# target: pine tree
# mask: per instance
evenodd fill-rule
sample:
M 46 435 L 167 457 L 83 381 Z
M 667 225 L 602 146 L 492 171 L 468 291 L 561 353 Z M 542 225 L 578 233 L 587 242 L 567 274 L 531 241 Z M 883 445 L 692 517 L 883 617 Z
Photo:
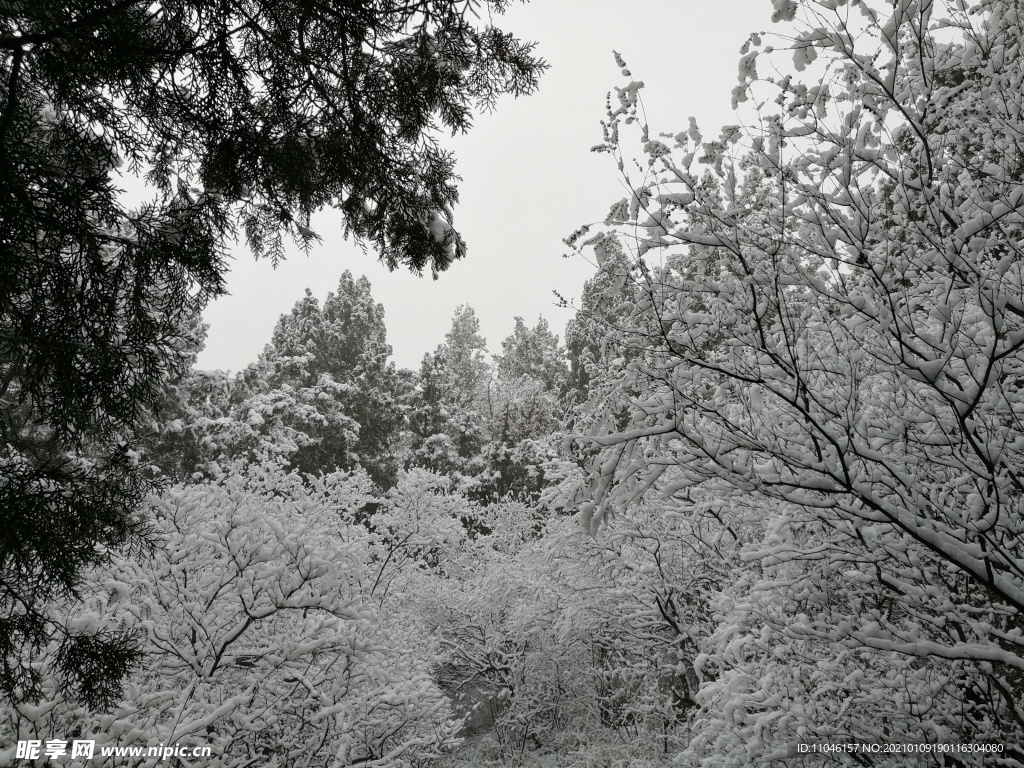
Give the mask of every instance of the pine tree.
M 607 237 L 594 247 L 600 252 L 598 271 L 584 285 L 578 310 L 566 326 L 565 339 L 569 370 L 566 393 L 569 400 L 579 403 L 585 402 L 589 394 L 592 366 L 607 360 L 606 355 L 610 353 L 609 344 L 614 342 L 620 318 L 616 312 L 619 304 L 632 298 L 634 289 L 630 278 L 633 266 L 620 242 L 612 237 Z
M 417 392 L 410 402 L 410 428 L 412 439 L 410 463 L 437 472 L 469 476 L 479 472 L 478 455 L 485 440 L 484 411 L 491 371 L 486 359 L 486 341 L 480 334 L 479 320 L 470 305 L 460 305 L 454 314 L 451 328 L 435 352 L 425 355 L 421 367 Z
M 516 317 L 513 333 L 502 342 L 503 355 L 496 357 L 495 375 L 489 385 L 487 406 L 489 439 L 481 452 L 484 465 L 475 494 L 481 501 L 513 498 L 535 502 L 546 484 L 544 465 L 556 452 L 553 441 L 564 425 L 565 415 L 561 397 L 567 386 L 569 372 L 563 348 L 559 345 L 557 335 L 551 333 L 546 321 L 541 317 L 534 328 L 529 328 L 521 317 Z
M 560 393 L 565 386 L 568 372 L 564 352 L 559 345 L 558 336 L 550 331 L 547 321 L 541 316 L 533 329 L 529 328 L 521 317 L 516 317 L 513 334 L 502 342 L 502 354 L 496 358 L 498 374 L 510 380 L 529 377 L 539 382 L 545 391 Z
M 288 451 L 293 466 L 306 474 L 314 474 L 362 466 L 382 488 L 392 485 L 397 471 L 396 444 L 403 417 L 399 404 L 398 378 L 386 338 L 383 306 L 373 301 L 370 283 L 365 277 L 355 280 L 349 271 L 342 273 L 337 292 L 329 293 L 322 308 L 309 290 L 288 315 L 281 316 L 260 359 L 241 374 L 233 395 L 235 420 L 273 431 L 274 424 L 300 442 Z

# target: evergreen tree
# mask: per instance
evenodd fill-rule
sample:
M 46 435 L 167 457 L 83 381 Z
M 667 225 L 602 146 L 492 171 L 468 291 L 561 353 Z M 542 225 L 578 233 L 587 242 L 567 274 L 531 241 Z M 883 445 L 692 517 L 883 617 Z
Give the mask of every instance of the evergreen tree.
M 546 484 L 544 464 L 555 456 L 556 450 L 552 440 L 565 425 L 561 396 L 567 385 L 569 372 L 563 348 L 559 346 L 558 336 L 550 332 L 547 322 L 541 317 L 534 328 L 529 328 L 521 317 L 516 317 L 513 333 L 502 342 L 503 354 L 496 359 L 496 375 L 488 386 L 488 441 L 481 452 L 484 465 L 475 493 L 477 499 L 490 501 L 512 498 L 536 502 Z
M 214 462 L 224 455 L 226 445 L 240 445 L 242 427 L 231 418 L 229 400 L 233 384 L 231 377 L 224 371 L 197 370 L 194 365 L 205 343 L 208 326 L 196 315 L 186 319 L 185 331 L 193 341 L 187 349 L 186 363 L 165 382 L 161 395 L 154 404 L 152 421 L 140 436 L 139 447 L 145 460 L 162 479 L 174 482 L 186 481 L 196 473 L 215 475 Z
M 440 346 L 435 354 L 442 357 L 447 383 L 452 401 L 462 407 L 468 407 L 476 401 L 482 388 L 490 375 L 490 367 L 486 360 L 487 352 L 486 340 L 480 335 L 480 324 L 474 310 L 468 304 L 459 306 L 453 316 L 451 329 L 446 335 L 444 344 Z
M 547 321 L 541 316 L 533 329 L 529 328 L 521 317 L 516 317 L 513 334 L 502 342 L 502 354 L 496 359 L 498 372 L 502 377 L 513 380 L 527 376 L 539 382 L 545 391 L 560 393 L 566 384 L 568 372 L 564 351 L 559 345 L 558 335 L 551 333 Z
M 486 438 L 483 411 L 488 394 L 487 385 L 490 379 L 490 367 L 486 360 L 486 341 L 480 334 L 479 320 L 470 305 L 460 305 L 454 314 L 451 328 L 435 352 L 425 355 L 421 367 L 418 389 L 410 404 L 410 428 L 412 439 L 410 463 L 437 472 L 468 476 L 479 472 L 478 454 Z
M 598 272 L 584 285 L 577 314 L 568 323 L 565 331 L 566 351 L 569 367 L 566 396 L 571 402 L 584 403 L 589 394 L 593 366 L 605 360 L 621 319 L 615 315 L 619 305 L 633 297 L 633 286 L 630 277 L 634 266 L 619 241 L 613 237 L 605 237 L 595 244 L 595 249 L 599 254 Z M 577 236 L 582 236 L 586 231 L 581 229 Z
M 348 270 L 341 277 L 337 291 L 329 294 L 322 308 L 309 290 L 288 315 L 281 316 L 259 361 L 242 373 L 233 396 L 236 420 L 272 431 L 275 424 L 299 440 L 289 458 L 296 469 L 312 474 L 362 466 L 379 486 L 388 487 L 393 483 L 397 466 L 395 447 L 403 417 L 398 398 L 398 377 L 393 363 L 388 361 L 392 348 L 387 344 L 383 305 L 373 302 L 370 283 L 364 276 L 356 281 Z

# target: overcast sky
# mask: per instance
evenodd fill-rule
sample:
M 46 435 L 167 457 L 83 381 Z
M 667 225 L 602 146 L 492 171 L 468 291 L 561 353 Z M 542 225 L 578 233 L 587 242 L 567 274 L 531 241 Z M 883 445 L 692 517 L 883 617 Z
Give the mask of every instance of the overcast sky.
M 210 305 L 204 317 L 211 326 L 207 345 L 198 362 L 200 368 L 238 371 L 257 358 L 280 315 L 289 311 L 307 287 L 322 301 L 346 269 L 371 280 L 374 299 L 384 305 L 389 338 L 397 365 L 417 369 L 423 354 L 442 342 L 456 307 L 466 302 L 475 309 L 492 353 L 500 351 L 502 339 L 511 334 L 517 314 L 532 326 L 542 314 L 560 336 L 572 311 L 555 307 L 554 291 L 575 299 L 594 267 L 578 258 L 565 259 L 562 239 L 583 224 L 603 219 L 610 206 L 625 194 L 612 158 L 589 150 L 602 139 L 600 124 L 608 91 L 625 83 L 612 56 L 613 49 L 622 53 L 635 79 L 644 81 L 643 99 L 652 133 L 684 130 L 690 114 L 696 117 L 705 136 L 714 137 L 723 124 L 739 122 L 730 110 L 730 92 L 736 81 L 739 48 L 750 32 L 768 29 L 772 6 L 767 0 L 536 0 L 497 18 L 499 27 L 538 44 L 538 51 L 551 65 L 534 96 L 502 99 L 494 113 L 479 116 L 469 134 L 449 140 L 458 160 L 461 202 L 455 211 L 455 225 L 468 243 L 469 255 L 435 280 L 398 271 L 389 274 L 374 255 L 341 238 L 339 218 L 323 214 L 313 225 L 324 240 L 308 258 L 295 248 L 275 271 L 267 261 L 255 262 L 244 247 L 237 247 L 227 283 L 230 294 Z

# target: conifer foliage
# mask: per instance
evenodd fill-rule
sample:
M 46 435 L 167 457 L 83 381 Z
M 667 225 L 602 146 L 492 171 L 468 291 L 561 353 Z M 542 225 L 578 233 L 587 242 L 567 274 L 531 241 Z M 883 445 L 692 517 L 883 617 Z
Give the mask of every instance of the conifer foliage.
M 235 417 L 269 440 L 275 453 L 288 452 L 293 466 L 309 475 L 362 466 L 382 488 L 393 484 L 398 462 L 393 451 L 403 416 L 397 402 L 398 379 L 386 339 L 383 306 L 373 301 L 369 280 L 363 277 L 356 281 L 348 270 L 341 277 L 337 291 L 329 293 L 322 307 L 309 291 L 288 314 L 281 317 L 260 359 L 240 374 L 232 395 Z M 273 441 L 290 438 L 299 441 L 292 446 L 273 448 Z
M 479 471 L 479 462 L 474 463 L 486 439 L 484 432 L 484 412 L 490 378 L 490 368 L 486 360 L 487 350 L 486 340 L 480 335 L 480 324 L 473 307 L 462 305 L 455 310 L 450 330 L 435 351 L 424 356 L 417 388 L 410 399 L 411 462 L 417 466 L 450 474 L 473 474 Z

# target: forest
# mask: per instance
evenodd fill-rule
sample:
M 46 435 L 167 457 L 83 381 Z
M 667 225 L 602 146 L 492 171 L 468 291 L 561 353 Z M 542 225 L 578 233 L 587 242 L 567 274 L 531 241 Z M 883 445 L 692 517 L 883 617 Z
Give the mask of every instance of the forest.
M 595 148 L 628 191 L 593 223 L 567 222 L 564 247 L 595 265 L 564 331 L 539 318 L 511 317 L 512 335 L 489 347 L 469 296 L 417 370 L 397 368 L 370 281 L 346 270 L 325 300 L 298 295 L 256 360 L 235 375 L 196 367 L 208 328 L 201 311 L 224 288 L 226 236 L 240 232 L 256 255 L 280 260 L 286 239 L 315 248 L 309 215 L 326 206 L 341 209 L 348 232 L 391 266 L 442 274 L 467 251 L 453 221 L 457 194 L 452 158 L 429 140 L 433 130 L 460 130 L 504 92 L 529 98 L 547 66 L 527 43 L 473 20 L 472 7 L 500 14 L 507 2 L 344 3 L 280 0 L 49 3 L 1 2 L 0 233 L 0 765 L 281 766 L 602 768 L 851 766 L 1024 768 L 1024 9 L 1018 0 L 775 0 L 772 33 L 752 34 L 740 53 L 734 106 L 759 118 L 704 137 L 695 119 L 675 133 L 647 123 L 642 84 L 622 57 Z M 133 211 L 120 205 L 111 178 L 121 164 L 140 170 L 160 196 Z M 209 745 L 209 755 L 146 756 L 104 748 Z M 93 741 L 96 757 L 72 756 L 68 742 Z

